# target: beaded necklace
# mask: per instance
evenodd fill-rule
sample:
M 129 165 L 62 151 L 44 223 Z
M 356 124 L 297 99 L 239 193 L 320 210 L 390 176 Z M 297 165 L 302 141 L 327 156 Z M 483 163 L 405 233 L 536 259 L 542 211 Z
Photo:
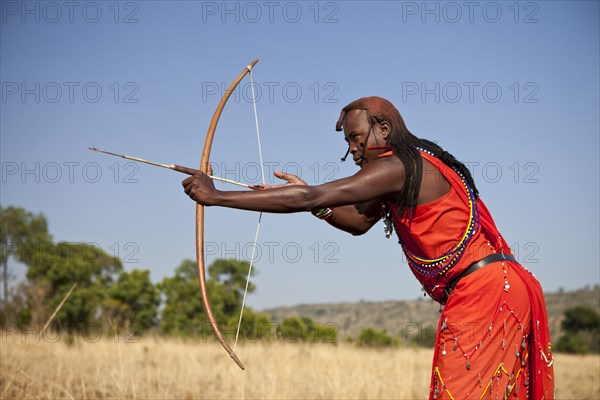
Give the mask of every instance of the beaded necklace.
M 464 233 L 461 238 L 453 248 L 437 258 L 428 258 L 418 255 L 411 251 L 403 241 L 397 226 L 393 221 L 389 207 L 384 204 L 384 218 L 386 235 L 389 239 L 391 235 L 392 226 L 396 233 L 400 244 L 407 258 L 408 263 L 411 269 L 420 275 L 427 277 L 432 277 L 438 275 L 443 275 L 449 270 L 456 265 L 463 255 L 467 244 L 479 227 L 479 213 L 477 205 L 477 199 L 474 192 L 460 171 L 453 167 L 453 169 L 457 174 L 461 180 L 466 192 L 469 204 L 469 221 Z M 435 157 L 433 153 L 427 150 L 417 147 L 418 150 L 431 156 Z

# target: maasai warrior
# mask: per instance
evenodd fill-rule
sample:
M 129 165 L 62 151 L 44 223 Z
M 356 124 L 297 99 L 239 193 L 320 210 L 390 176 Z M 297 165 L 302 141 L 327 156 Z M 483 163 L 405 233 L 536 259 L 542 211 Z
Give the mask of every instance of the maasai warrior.
M 379 220 L 384 219 L 388 235 L 395 231 L 412 271 L 427 293 L 436 301 L 444 305 L 437 331 L 429 399 L 506 398 L 553 399 L 553 362 L 543 294 L 538 281 L 515 260 L 481 199 L 469 170 L 453 156 L 434 143 L 411 134 L 397 109 L 387 100 L 376 97 L 358 99 L 344 107 L 335 128 L 343 131 L 349 147 L 344 160 L 350 153 L 360 170 L 353 176 L 316 186 L 309 186 L 296 176 L 277 172 L 276 176 L 289 182 L 283 185 L 266 187 L 260 191 L 217 191 L 209 177 L 199 173 L 183 181 L 185 192 L 199 204 L 277 213 L 309 211 L 331 225 L 354 235 L 364 234 Z

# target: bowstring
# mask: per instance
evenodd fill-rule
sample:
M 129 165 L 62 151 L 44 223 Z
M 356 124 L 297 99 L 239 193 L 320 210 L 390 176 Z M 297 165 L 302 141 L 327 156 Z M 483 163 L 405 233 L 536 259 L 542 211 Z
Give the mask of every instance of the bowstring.
M 247 296 L 249 284 L 256 253 L 261 221 L 263 213 L 259 212 L 258 221 L 254 241 L 252 247 L 252 251 L 244 293 L 242 302 L 240 315 L 237 328 L 235 340 L 233 347 L 233 352 L 235 353 L 238 340 Z M 264 186 L 265 183 L 264 166 L 260 136 L 260 132 L 256 102 L 255 90 L 252 69 L 250 69 L 249 73 L 251 85 L 252 99 L 258 147 L 261 176 L 261 181 Z

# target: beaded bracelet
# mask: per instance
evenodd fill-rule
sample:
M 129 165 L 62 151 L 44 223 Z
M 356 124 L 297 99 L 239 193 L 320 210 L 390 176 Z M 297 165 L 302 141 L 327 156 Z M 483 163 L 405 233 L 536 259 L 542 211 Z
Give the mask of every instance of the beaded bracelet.
M 324 208 L 319 210 L 313 211 L 310 212 L 316 217 L 323 220 L 326 220 L 332 216 L 333 212 L 334 211 L 330 208 Z

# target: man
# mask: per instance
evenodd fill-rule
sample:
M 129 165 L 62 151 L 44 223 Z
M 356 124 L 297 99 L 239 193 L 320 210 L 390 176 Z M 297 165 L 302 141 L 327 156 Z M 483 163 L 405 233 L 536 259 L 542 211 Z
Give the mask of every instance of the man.
M 310 211 L 336 228 L 358 235 L 365 233 L 379 220 L 384 219 L 389 235 L 394 228 L 407 258 L 409 266 L 427 293 L 435 300 L 445 305 L 438 325 L 430 391 L 430 399 L 498 397 L 553 399 L 553 362 L 542 290 L 534 277 L 514 260 L 509 247 L 499 233 L 489 212 L 481 200 L 469 170 L 453 156 L 431 141 L 418 138 L 407 129 L 397 109 L 387 100 L 376 97 L 358 99 L 344 107 L 336 126 L 337 131 L 343 130 L 349 153 L 360 170 L 355 175 L 321 185 L 309 186 L 294 175 L 275 173 L 289 183 L 256 191 L 217 191 L 208 176 L 199 173 L 183 181 L 185 192 L 195 201 L 206 206 L 217 206 L 276 213 Z

